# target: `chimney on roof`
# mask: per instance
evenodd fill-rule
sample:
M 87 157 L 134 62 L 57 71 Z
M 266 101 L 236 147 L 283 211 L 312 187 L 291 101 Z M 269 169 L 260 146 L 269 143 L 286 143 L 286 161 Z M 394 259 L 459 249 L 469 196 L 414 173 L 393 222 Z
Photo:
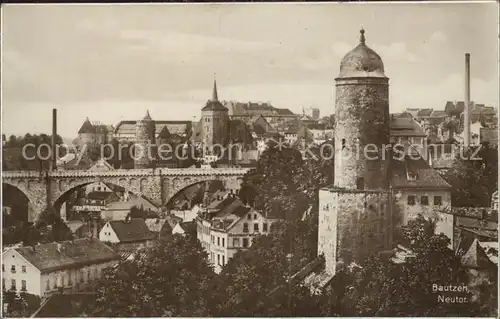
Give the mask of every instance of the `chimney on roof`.
M 469 115 L 470 109 L 469 111 L 470 105 L 470 53 L 466 53 L 465 56 L 465 96 L 464 119 L 464 146 L 468 147 L 470 144 L 470 120 Z

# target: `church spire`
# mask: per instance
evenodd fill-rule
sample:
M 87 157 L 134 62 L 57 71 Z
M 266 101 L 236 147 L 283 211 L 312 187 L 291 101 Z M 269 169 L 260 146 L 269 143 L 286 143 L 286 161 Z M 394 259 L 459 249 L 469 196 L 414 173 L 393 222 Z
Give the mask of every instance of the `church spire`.
M 362 28 L 361 27 L 360 34 L 360 42 L 361 44 L 365 44 L 365 34 L 364 36 L 365 30 Z
M 144 120 L 151 120 L 152 119 L 150 115 L 149 110 L 147 110 L 147 112 L 144 118 Z
M 217 87 L 215 75 L 214 73 L 214 83 L 213 90 L 212 101 L 218 101 Z

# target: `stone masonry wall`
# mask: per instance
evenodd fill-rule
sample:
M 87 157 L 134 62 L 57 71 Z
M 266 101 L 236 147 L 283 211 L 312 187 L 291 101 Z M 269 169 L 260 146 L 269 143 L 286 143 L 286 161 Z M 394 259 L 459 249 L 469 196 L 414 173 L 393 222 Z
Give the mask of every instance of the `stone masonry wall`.
M 387 180 L 383 161 L 366 159 L 364 152 L 366 145 L 375 145 L 372 150 L 381 151 L 384 145 L 389 145 L 389 138 L 390 130 L 389 126 L 388 79 L 384 78 L 357 78 L 355 79 L 337 79 L 336 90 L 336 103 L 335 112 L 336 116 L 335 137 L 336 154 L 335 169 L 335 186 L 355 189 L 357 178 L 364 178 L 365 188 L 372 189 L 387 188 Z M 382 158 L 375 153 L 371 158 Z
M 332 273 L 336 272 L 339 262 L 347 263 L 353 261 L 358 262 L 371 253 L 391 248 L 393 223 L 392 212 L 390 208 L 391 196 L 388 192 L 347 190 L 341 189 L 321 189 L 319 195 L 319 218 L 318 241 L 318 254 L 325 254 L 326 268 Z
M 140 120 L 136 122 L 136 130 L 134 152 L 135 150 L 134 169 L 141 169 L 148 168 L 152 166 L 154 155 L 155 157 L 154 150 L 155 142 L 154 121 L 148 120 Z

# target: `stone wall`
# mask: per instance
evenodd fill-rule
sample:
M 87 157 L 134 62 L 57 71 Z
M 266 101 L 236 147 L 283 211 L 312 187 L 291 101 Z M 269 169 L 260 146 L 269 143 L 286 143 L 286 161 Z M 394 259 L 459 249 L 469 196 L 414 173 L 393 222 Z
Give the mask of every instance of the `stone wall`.
M 66 198 L 72 191 L 91 183 L 106 183 L 119 186 L 136 195 L 146 198 L 157 206 L 166 205 L 173 196 L 187 187 L 204 181 L 221 180 L 226 188 L 235 192 L 239 190 L 243 175 L 248 172 L 250 168 L 222 168 L 220 169 L 167 169 L 119 170 L 96 172 L 98 171 L 66 171 L 36 172 L 12 171 L 4 172 L 2 182 L 10 185 L 18 189 L 25 194 L 29 201 L 32 213 L 29 217 L 29 221 L 34 221 L 43 210 L 49 205 L 54 205 L 57 211 Z
M 376 153 L 383 149 L 383 145 L 389 145 L 390 131 L 389 127 L 388 78 L 353 78 L 351 79 L 337 79 L 336 88 L 336 101 L 335 112 L 336 116 L 335 135 L 336 158 L 335 165 L 335 186 L 355 189 L 358 178 L 364 178 L 365 187 L 372 189 L 387 188 L 387 180 L 383 161 L 373 159 L 382 157 Z M 374 155 L 370 155 L 371 159 L 367 159 L 364 151 L 367 145 L 373 145 Z
M 134 151 L 134 168 L 138 169 L 142 169 L 152 167 L 153 163 L 153 159 L 156 158 L 155 149 L 155 126 L 154 121 L 150 120 L 143 119 L 136 122 L 136 129 Z
M 392 210 L 390 206 L 391 196 L 389 192 L 375 191 L 349 190 L 332 188 L 319 190 L 319 216 L 318 239 L 318 255 L 324 254 L 327 270 L 333 274 L 337 271 L 339 262 L 347 263 L 352 261 L 359 262 L 369 254 L 390 248 L 392 244 L 393 224 Z

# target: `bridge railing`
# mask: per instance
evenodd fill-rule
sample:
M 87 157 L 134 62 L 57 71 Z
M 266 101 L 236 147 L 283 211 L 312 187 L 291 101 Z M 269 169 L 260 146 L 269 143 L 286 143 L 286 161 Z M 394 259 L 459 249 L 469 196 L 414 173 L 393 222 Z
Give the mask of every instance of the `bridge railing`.
M 167 176 L 184 176 L 189 175 L 193 176 L 214 175 L 243 175 L 251 170 L 251 168 L 171 168 L 160 168 L 156 169 L 119 169 L 108 171 L 72 170 L 39 171 L 2 171 L 2 178 L 36 178 L 45 177 L 47 173 L 51 177 L 89 177 L 98 176 L 102 177 L 111 176 L 156 176 L 160 175 Z

